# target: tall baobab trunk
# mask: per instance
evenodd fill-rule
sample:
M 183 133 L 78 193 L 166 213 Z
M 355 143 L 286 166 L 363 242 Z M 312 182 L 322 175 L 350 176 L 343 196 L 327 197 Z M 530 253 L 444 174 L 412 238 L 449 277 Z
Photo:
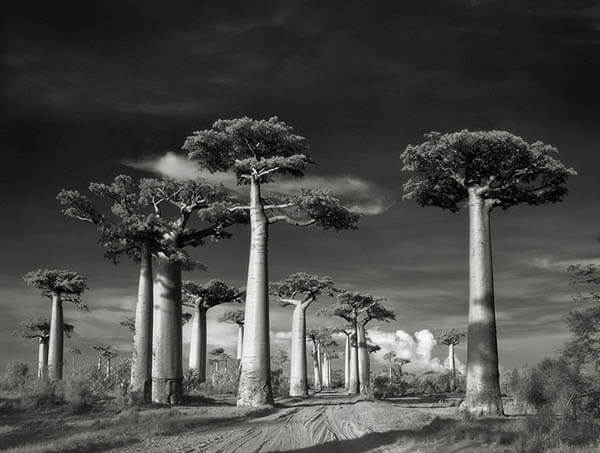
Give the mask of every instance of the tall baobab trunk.
M 161 258 L 158 263 L 154 287 L 153 355 L 152 368 L 152 401 L 156 403 L 169 404 L 176 404 L 181 402 L 183 398 L 182 338 L 181 268 L 179 263 L 169 261 Z
M 291 346 L 290 369 L 290 386 L 289 395 L 295 397 L 308 395 L 307 374 L 306 345 L 306 334 L 305 309 L 301 303 L 297 303 L 294 309 L 292 319 Z
M 392 360 L 390 359 L 388 363 L 389 381 L 390 385 L 392 382 Z
M 352 395 L 359 393 L 360 386 L 359 377 L 359 367 L 357 338 L 356 331 L 351 335 L 350 366 L 349 379 L 348 393 Z
M 136 303 L 134 343 L 130 388 L 130 395 L 132 399 L 150 402 L 152 393 L 152 341 L 153 319 L 153 292 L 152 269 L 152 255 L 148 244 L 143 244 L 140 249 L 140 262 L 137 305 Z
M 328 386 L 331 390 L 332 386 L 332 382 L 331 377 L 332 377 L 331 368 L 331 358 L 328 357 L 327 363 L 328 369 L 327 374 L 328 372 Z
M 261 198 L 259 183 L 252 176 L 250 192 L 250 215 L 251 237 L 245 311 L 245 324 L 244 343 L 241 364 L 241 372 L 237 406 L 254 406 L 269 405 L 273 403 L 271 381 L 270 358 L 268 276 L 268 223 Z
M 62 379 L 63 373 L 63 353 L 64 331 L 63 310 L 61 296 L 55 293 L 52 297 L 52 307 L 50 325 L 49 347 L 48 360 L 48 376 L 50 380 L 55 380 Z
M 243 347 L 244 327 L 244 325 L 242 324 L 238 324 L 238 332 L 237 353 L 237 360 L 241 362 Z
M 369 354 L 368 352 L 364 326 L 362 323 L 358 323 L 357 329 L 358 339 L 358 361 L 359 383 L 360 394 L 366 394 L 369 389 Z
M 48 337 L 43 337 L 43 336 L 39 338 L 38 364 L 38 372 L 37 376 L 41 379 L 45 379 L 48 374 Z
M 468 411 L 478 415 L 502 415 L 503 411 L 499 383 L 498 357 L 494 297 L 490 221 L 490 208 L 482 197 L 477 195 L 476 190 L 472 188 L 469 191 L 470 236 L 470 268 L 469 317 L 468 338 L 467 379 L 465 404 Z
M 456 388 L 456 373 L 455 362 L 454 347 L 455 345 L 451 343 L 450 345 L 449 343 L 449 357 L 448 357 L 451 373 L 451 391 L 455 392 Z
M 102 356 L 99 355 L 97 359 L 97 370 L 100 371 L 101 371 L 102 367 Z
M 106 377 L 109 378 L 111 373 L 111 358 L 109 357 L 107 357 L 106 362 Z
M 189 358 L 189 369 L 198 372 L 199 382 L 206 382 L 206 357 L 207 339 L 206 316 L 206 310 L 202 309 L 199 305 L 195 305 L 194 310 L 191 327 L 190 353 Z
M 314 387 L 315 391 L 320 391 L 321 389 L 320 375 L 319 368 L 318 358 L 317 347 L 316 343 L 313 340 L 313 355 L 312 353 L 313 361 L 313 367 L 314 383 Z
M 324 351 L 322 358 L 322 364 L 323 384 L 324 388 L 328 390 L 330 389 L 329 380 L 328 353 Z
M 322 389 L 324 385 L 323 374 L 322 359 L 321 344 L 317 342 L 317 350 L 316 348 L 317 354 L 317 362 L 318 372 L 319 388 Z
M 351 349 L 350 340 L 350 335 L 345 335 L 345 345 L 344 366 L 345 364 L 344 371 L 344 385 L 346 390 L 348 390 L 349 386 L 350 366 L 350 347 Z

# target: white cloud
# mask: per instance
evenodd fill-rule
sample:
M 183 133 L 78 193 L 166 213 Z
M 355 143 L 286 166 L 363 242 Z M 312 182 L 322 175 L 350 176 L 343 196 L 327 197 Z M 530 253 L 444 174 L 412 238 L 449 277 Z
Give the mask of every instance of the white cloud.
M 395 200 L 383 189 L 374 183 L 351 175 L 332 175 L 328 176 L 309 176 L 299 179 L 281 179 L 268 186 L 270 191 L 287 194 L 296 194 L 303 188 L 324 188 L 328 189 L 342 200 L 347 207 L 359 210 L 366 215 L 375 215 L 383 213 L 393 206 Z M 168 151 L 165 155 L 158 157 L 149 157 L 138 160 L 125 160 L 121 163 L 130 167 L 178 179 L 191 179 L 200 177 L 214 183 L 221 183 L 231 190 L 237 192 L 242 192 L 233 174 L 220 172 L 212 173 L 200 170 L 195 163 L 191 162 L 184 156 Z
M 434 346 L 437 344 L 434 334 L 429 329 L 424 329 L 416 332 L 412 335 L 402 330 L 398 330 L 395 332 L 386 332 L 375 329 L 370 329 L 368 334 L 372 341 L 382 349 L 374 354 L 376 360 L 383 361 L 383 356 L 389 352 L 396 352 L 396 357 L 409 359 L 411 362 L 403 367 L 408 371 L 422 373 L 427 371 L 444 372 L 448 369 L 448 363 L 442 363 L 439 358 L 432 356 Z M 465 366 L 457 360 L 457 368 L 462 371 Z

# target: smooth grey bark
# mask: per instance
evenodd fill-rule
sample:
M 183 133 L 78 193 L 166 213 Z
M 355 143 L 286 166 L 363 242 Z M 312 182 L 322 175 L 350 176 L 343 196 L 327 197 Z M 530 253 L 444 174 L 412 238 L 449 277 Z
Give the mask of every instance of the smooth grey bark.
M 289 395 L 295 397 L 308 395 L 307 372 L 306 347 L 306 323 L 305 314 L 306 308 L 301 302 L 297 302 L 293 311 L 292 320 L 291 343 L 290 370 L 290 386 Z
M 49 341 L 48 337 L 43 337 L 43 336 L 39 338 L 38 359 L 38 370 L 37 374 L 38 378 L 43 379 L 47 378 L 48 374 L 48 341 Z
M 349 383 L 348 389 L 348 393 L 352 395 L 358 394 L 360 390 L 359 373 L 358 347 L 357 342 L 356 329 L 351 336 L 350 364 Z
M 270 357 L 268 275 L 268 223 L 260 193 L 260 186 L 255 177 L 251 177 L 250 196 L 250 216 L 251 238 L 245 310 L 245 327 L 240 379 L 237 406 L 260 406 L 273 404 L 273 399 L 271 383 Z
M 456 389 L 456 373 L 455 360 L 454 347 L 455 345 L 451 343 L 450 345 L 449 343 L 449 358 L 448 356 L 451 373 L 451 391 L 455 391 Z
M 318 360 L 317 346 L 314 340 L 313 341 L 312 357 L 313 359 L 313 369 L 314 387 L 315 391 L 320 391 L 321 389 L 320 376 Z
M 238 332 L 237 353 L 237 360 L 241 362 L 243 348 L 244 328 L 244 324 L 238 324 Z
M 345 345 L 344 366 L 345 364 L 344 371 L 344 385 L 346 390 L 348 390 L 349 386 L 350 366 L 350 335 L 345 335 Z
M 503 410 L 499 382 L 498 356 L 494 296 L 490 219 L 491 205 L 477 193 L 477 189 L 469 188 L 469 195 L 470 235 L 469 264 L 470 277 L 469 296 L 469 314 L 466 393 L 465 404 L 467 410 L 476 415 L 503 415 Z
M 329 365 L 329 360 L 327 351 L 322 354 L 322 365 L 323 383 L 323 387 L 328 390 L 330 387 Z
M 388 365 L 389 381 L 390 385 L 392 382 L 392 362 L 390 358 Z
M 195 305 L 192 319 L 189 361 L 189 369 L 197 372 L 199 380 L 199 382 L 206 382 L 206 369 L 207 337 L 207 325 L 206 327 L 207 315 L 206 311 L 198 305 Z
M 150 403 L 152 392 L 152 348 L 153 314 L 153 292 L 152 269 L 152 256 L 151 251 L 147 244 L 142 244 L 140 251 L 140 265 L 139 270 L 138 293 L 135 316 L 135 330 L 133 342 L 134 346 L 133 350 L 130 389 L 130 397 L 134 400 L 142 400 Z
M 101 371 L 102 367 L 102 356 L 99 355 L 97 359 L 97 370 L 100 371 Z
M 317 362 L 318 372 L 319 388 L 322 389 L 324 385 L 323 377 L 322 360 L 321 344 L 317 343 L 316 349 L 317 353 Z
M 52 305 L 50 323 L 49 350 L 48 357 L 48 376 L 50 380 L 58 380 L 63 378 L 63 357 L 64 335 L 64 326 L 62 300 L 60 294 L 52 294 Z
M 183 399 L 182 335 L 181 268 L 179 263 L 159 258 L 154 285 L 153 359 L 152 364 L 152 402 L 166 404 L 179 404 Z
M 358 362 L 359 384 L 359 390 L 361 394 L 366 394 L 369 390 L 369 356 L 366 339 L 365 331 L 365 327 L 363 323 L 359 322 L 357 325 L 358 345 Z
M 107 378 L 110 377 L 111 371 L 111 361 L 110 357 L 107 357 L 106 362 L 106 376 Z

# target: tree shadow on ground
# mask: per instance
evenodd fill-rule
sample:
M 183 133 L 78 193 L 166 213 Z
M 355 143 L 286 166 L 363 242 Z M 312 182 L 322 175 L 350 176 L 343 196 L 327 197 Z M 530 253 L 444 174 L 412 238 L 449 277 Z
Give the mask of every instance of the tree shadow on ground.
M 404 429 L 381 432 L 372 432 L 355 439 L 336 440 L 297 449 L 281 450 L 280 453 L 310 453 L 347 452 L 360 453 L 370 451 L 382 447 L 392 445 L 402 440 L 409 446 L 415 443 L 432 444 L 439 441 L 449 445 L 463 441 L 478 441 L 485 444 L 494 442 L 498 444 L 508 445 L 514 442 L 520 434 L 508 428 L 512 421 L 500 418 L 482 419 L 471 422 L 466 422 L 456 419 L 444 419 L 436 417 L 427 425 L 419 429 Z

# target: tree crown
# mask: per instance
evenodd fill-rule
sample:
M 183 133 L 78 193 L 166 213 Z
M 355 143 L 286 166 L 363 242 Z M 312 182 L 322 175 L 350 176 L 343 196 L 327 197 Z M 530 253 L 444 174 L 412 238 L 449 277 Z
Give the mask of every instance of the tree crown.
M 462 339 L 466 336 L 465 332 L 459 329 L 451 329 L 449 330 L 441 331 L 437 336 L 437 338 L 442 344 L 447 345 L 458 345 Z
M 369 294 L 362 294 L 357 292 L 345 291 L 338 295 L 336 303 L 332 306 L 320 311 L 318 315 L 333 316 L 340 317 L 351 323 L 356 322 L 360 322 L 363 326 L 374 319 L 389 322 L 389 320 L 395 320 L 395 316 L 393 312 L 385 307 L 381 304 L 385 299 L 375 297 Z
M 245 291 L 241 291 L 237 288 L 230 286 L 221 280 L 213 279 L 209 281 L 201 284 L 190 281 L 185 281 L 182 286 L 183 304 L 189 306 L 197 306 L 203 310 L 207 310 L 213 307 L 224 303 L 235 302 L 241 302 Z
M 235 324 L 242 326 L 244 325 L 245 314 L 243 310 L 234 310 L 225 312 L 222 316 L 218 318 L 217 322 Z
M 284 306 L 292 304 L 294 305 L 301 304 L 307 306 L 318 297 L 323 295 L 332 297 L 337 290 L 334 286 L 332 278 L 328 276 L 323 276 L 299 272 L 291 275 L 277 282 L 271 283 L 269 290 L 271 294 L 279 297 L 280 303 Z M 297 299 L 300 295 L 301 298 Z
M 435 206 L 455 212 L 459 210 L 467 199 L 469 190 L 474 190 L 477 195 L 486 199 L 489 206 L 499 206 L 505 209 L 518 204 L 536 205 L 561 201 L 567 192 L 566 183 L 569 176 L 577 173 L 571 168 L 567 168 L 553 156 L 558 153 L 557 149 L 540 141 L 530 144 L 519 137 L 504 131 L 463 131 L 445 134 L 433 131 L 425 135 L 425 141 L 419 145 L 408 145 L 401 156 L 404 166 L 403 170 L 413 174 L 404 185 L 404 198 L 414 198 L 422 206 Z
M 56 295 L 60 296 L 63 301 L 70 301 L 83 308 L 87 308 L 81 302 L 80 296 L 87 288 L 87 278 L 76 272 L 67 270 L 57 270 L 40 269 L 29 272 L 22 278 L 28 286 L 32 286 L 40 290 L 41 295 L 45 297 L 52 297 Z
M 50 333 L 50 322 L 48 318 L 44 317 L 38 317 L 36 318 L 30 318 L 20 322 L 19 328 L 13 332 L 13 335 L 28 339 L 45 339 L 49 337 Z M 74 326 L 65 322 L 63 325 L 63 333 L 68 337 L 70 337 L 74 330 Z

